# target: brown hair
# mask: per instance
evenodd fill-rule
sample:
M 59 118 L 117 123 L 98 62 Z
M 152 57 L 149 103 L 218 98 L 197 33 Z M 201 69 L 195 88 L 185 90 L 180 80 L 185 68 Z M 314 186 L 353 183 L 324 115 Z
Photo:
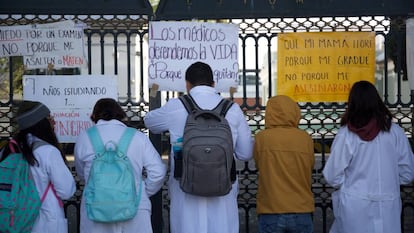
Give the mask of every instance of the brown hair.
M 102 98 L 97 101 L 94 107 L 91 117 L 90 117 L 93 122 L 96 123 L 101 119 L 106 121 L 114 119 L 121 121 L 126 117 L 126 114 L 119 104 L 118 102 L 113 99 L 109 98 Z
M 372 118 L 376 119 L 379 128 L 383 131 L 389 131 L 390 127 L 391 127 L 392 115 L 388 109 L 379 95 L 375 87 L 372 83 L 363 80 L 358 82 L 354 83 L 351 89 L 348 100 L 348 106 L 344 115 L 341 120 L 341 126 L 345 125 L 349 123 L 357 128 L 361 128 L 368 124 Z

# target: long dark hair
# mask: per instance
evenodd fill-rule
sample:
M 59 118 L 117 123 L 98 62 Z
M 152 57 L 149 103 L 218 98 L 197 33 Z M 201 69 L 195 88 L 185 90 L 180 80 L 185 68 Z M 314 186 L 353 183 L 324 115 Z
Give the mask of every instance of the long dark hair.
M 27 136 L 29 133 L 46 142 L 52 145 L 58 149 L 64 161 L 67 162 L 66 158 L 62 152 L 57 138 L 55 134 L 52 126 L 50 122 L 47 118 L 44 118 L 34 125 L 26 129 L 21 130 L 16 134 L 14 138 L 18 143 L 24 157 L 27 162 L 32 166 L 38 165 L 38 162 L 33 154 L 33 148 L 29 144 L 27 140 Z M 6 158 L 8 154 L 10 154 L 10 150 L 7 145 L 3 152 L 2 160 Z
M 347 125 L 348 123 L 357 128 L 361 128 L 367 124 L 373 117 L 377 120 L 378 128 L 384 131 L 389 131 L 391 126 L 392 118 L 392 114 L 386 106 L 381 98 L 378 93 L 378 92 L 373 84 L 367 81 L 359 81 L 354 83 L 350 91 L 348 102 L 348 106 L 344 115 L 341 120 L 341 126 Z

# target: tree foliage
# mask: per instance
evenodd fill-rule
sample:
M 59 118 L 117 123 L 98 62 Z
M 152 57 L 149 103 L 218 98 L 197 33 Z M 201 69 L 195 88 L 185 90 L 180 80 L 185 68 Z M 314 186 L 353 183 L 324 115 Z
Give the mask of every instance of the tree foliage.
M 4 100 L 9 98 L 10 92 L 11 87 L 14 94 L 22 94 L 22 77 L 24 73 L 23 57 L 0 57 L 0 99 Z M 10 85 L 10 81 L 12 81 L 12 86 Z M 9 75 L 12 74 L 12 77 Z

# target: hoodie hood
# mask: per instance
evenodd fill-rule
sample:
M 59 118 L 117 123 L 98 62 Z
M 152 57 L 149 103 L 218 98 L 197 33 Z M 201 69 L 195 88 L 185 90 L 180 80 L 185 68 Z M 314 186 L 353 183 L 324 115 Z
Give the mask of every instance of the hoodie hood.
M 287 96 L 282 95 L 278 95 L 273 97 L 268 100 L 266 108 L 265 117 L 265 128 L 286 127 L 293 127 L 297 128 L 301 117 L 300 109 L 297 103 Z

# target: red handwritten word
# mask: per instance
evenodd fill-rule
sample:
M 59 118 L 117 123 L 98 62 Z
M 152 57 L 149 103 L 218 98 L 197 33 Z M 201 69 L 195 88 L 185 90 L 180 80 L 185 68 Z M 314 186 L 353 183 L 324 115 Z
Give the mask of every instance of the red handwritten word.
M 63 56 L 63 61 L 64 65 L 73 66 L 77 65 L 81 66 L 81 65 L 85 64 L 84 59 L 80 57 L 74 56 L 70 56 L 66 55 L 68 56 Z
M 80 132 L 92 126 L 92 122 L 90 121 L 72 121 L 68 120 L 70 121 L 56 121 L 55 127 L 55 131 L 57 135 L 62 136 L 78 136 Z

